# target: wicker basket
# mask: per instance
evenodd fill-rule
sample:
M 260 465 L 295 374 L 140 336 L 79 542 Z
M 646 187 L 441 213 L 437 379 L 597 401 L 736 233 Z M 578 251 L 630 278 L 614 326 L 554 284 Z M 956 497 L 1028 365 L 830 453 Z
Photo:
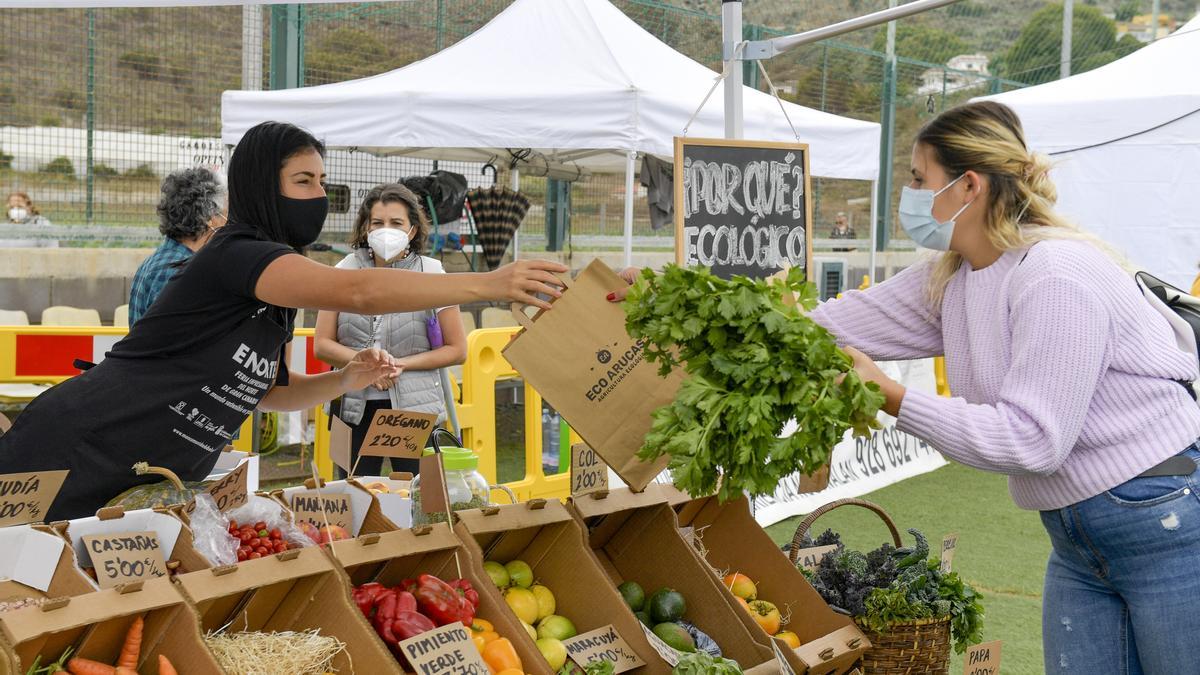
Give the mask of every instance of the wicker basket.
M 863 675 L 948 675 L 950 648 L 950 616 L 941 618 L 917 620 L 910 622 L 892 624 L 886 633 L 879 633 L 860 626 L 873 645 L 863 656 Z M 896 547 L 901 547 L 903 543 L 896 525 L 881 507 L 867 501 L 855 499 L 843 499 L 824 505 L 807 516 L 797 527 L 789 553 L 790 562 L 796 563 L 802 540 L 814 522 L 822 515 L 841 506 L 851 505 L 865 508 L 877 514 L 889 529 Z

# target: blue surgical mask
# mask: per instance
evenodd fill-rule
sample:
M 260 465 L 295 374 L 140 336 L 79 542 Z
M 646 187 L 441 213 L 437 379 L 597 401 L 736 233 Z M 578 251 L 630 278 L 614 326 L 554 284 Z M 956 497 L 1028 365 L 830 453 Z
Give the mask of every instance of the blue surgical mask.
M 973 200 L 962 207 L 947 221 L 939 222 L 934 216 L 932 212 L 936 196 L 946 190 L 963 177 L 964 173 L 936 192 L 930 189 L 916 189 L 903 186 L 899 207 L 899 220 L 904 230 L 917 245 L 929 249 L 945 251 L 949 249 L 956 218 L 969 207 Z

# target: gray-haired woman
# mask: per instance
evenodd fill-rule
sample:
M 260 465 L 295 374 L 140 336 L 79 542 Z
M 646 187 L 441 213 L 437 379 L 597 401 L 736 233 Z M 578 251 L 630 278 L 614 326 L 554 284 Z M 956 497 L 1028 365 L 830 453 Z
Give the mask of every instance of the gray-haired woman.
M 192 168 L 173 172 L 164 179 L 161 188 L 162 196 L 157 207 L 160 223 L 159 230 L 166 237 L 153 254 L 142 263 L 135 274 L 130 294 L 129 321 L 131 326 L 144 315 L 167 283 L 176 273 L 181 265 L 203 246 L 217 229 L 226 222 L 227 190 L 214 173 L 205 168 Z

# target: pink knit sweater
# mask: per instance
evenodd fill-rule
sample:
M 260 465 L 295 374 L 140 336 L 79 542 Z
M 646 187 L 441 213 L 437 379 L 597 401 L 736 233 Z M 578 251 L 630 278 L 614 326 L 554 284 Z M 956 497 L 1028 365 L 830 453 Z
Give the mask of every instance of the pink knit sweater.
M 866 292 L 855 291 L 820 306 L 810 315 L 844 343 L 857 348 L 877 360 L 901 360 L 945 355 L 948 381 L 953 399 L 908 389 L 901 405 L 898 428 L 929 441 L 945 455 L 964 464 L 1009 475 L 1010 492 L 1019 507 L 1040 510 L 1056 509 L 1090 498 L 1133 477 L 1186 448 L 1200 436 L 1200 409 L 1177 380 L 1194 380 L 1199 375 L 1196 360 L 1176 347 L 1166 321 L 1143 299 L 1133 280 L 1098 249 L 1082 241 L 1044 241 L 1027 250 L 1009 251 L 989 267 L 974 271 L 967 262 L 949 282 L 939 311 L 933 311 L 925 295 L 930 263 L 918 263 Z

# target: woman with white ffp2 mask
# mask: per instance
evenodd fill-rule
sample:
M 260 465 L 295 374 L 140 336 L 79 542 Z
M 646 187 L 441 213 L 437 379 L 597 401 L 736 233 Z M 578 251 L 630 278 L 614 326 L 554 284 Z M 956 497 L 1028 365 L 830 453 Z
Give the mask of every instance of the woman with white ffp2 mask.
M 14 192 L 9 194 L 6 200 L 5 220 L 7 225 L 16 228 L 26 229 L 21 239 L 0 239 L 0 248 L 58 248 L 58 241 L 42 238 L 32 233 L 28 232 L 27 228 L 50 227 L 51 221 L 42 215 L 27 193 L 21 192 Z
M 320 311 L 316 323 L 315 355 L 336 367 L 363 348 L 375 347 L 387 351 L 404 371 L 395 378 L 384 378 L 359 391 L 349 392 L 339 400 L 338 416 L 351 428 L 351 467 L 357 464 L 356 475 L 381 475 L 382 457 L 357 457 L 357 452 L 377 410 L 394 408 L 439 415 L 439 422 L 445 419 L 446 410 L 439 369 L 464 362 L 466 355 L 466 336 L 457 305 L 433 310 L 375 315 L 361 315 L 344 312 Z M 417 195 L 401 184 L 385 184 L 369 190 L 359 210 L 351 238 L 354 251 L 336 266 L 343 268 L 389 267 L 419 272 L 444 273 L 441 261 L 420 255 L 426 241 L 429 226 Z M 417 460 L 392 460 L 391 470 L 418 473 Z

